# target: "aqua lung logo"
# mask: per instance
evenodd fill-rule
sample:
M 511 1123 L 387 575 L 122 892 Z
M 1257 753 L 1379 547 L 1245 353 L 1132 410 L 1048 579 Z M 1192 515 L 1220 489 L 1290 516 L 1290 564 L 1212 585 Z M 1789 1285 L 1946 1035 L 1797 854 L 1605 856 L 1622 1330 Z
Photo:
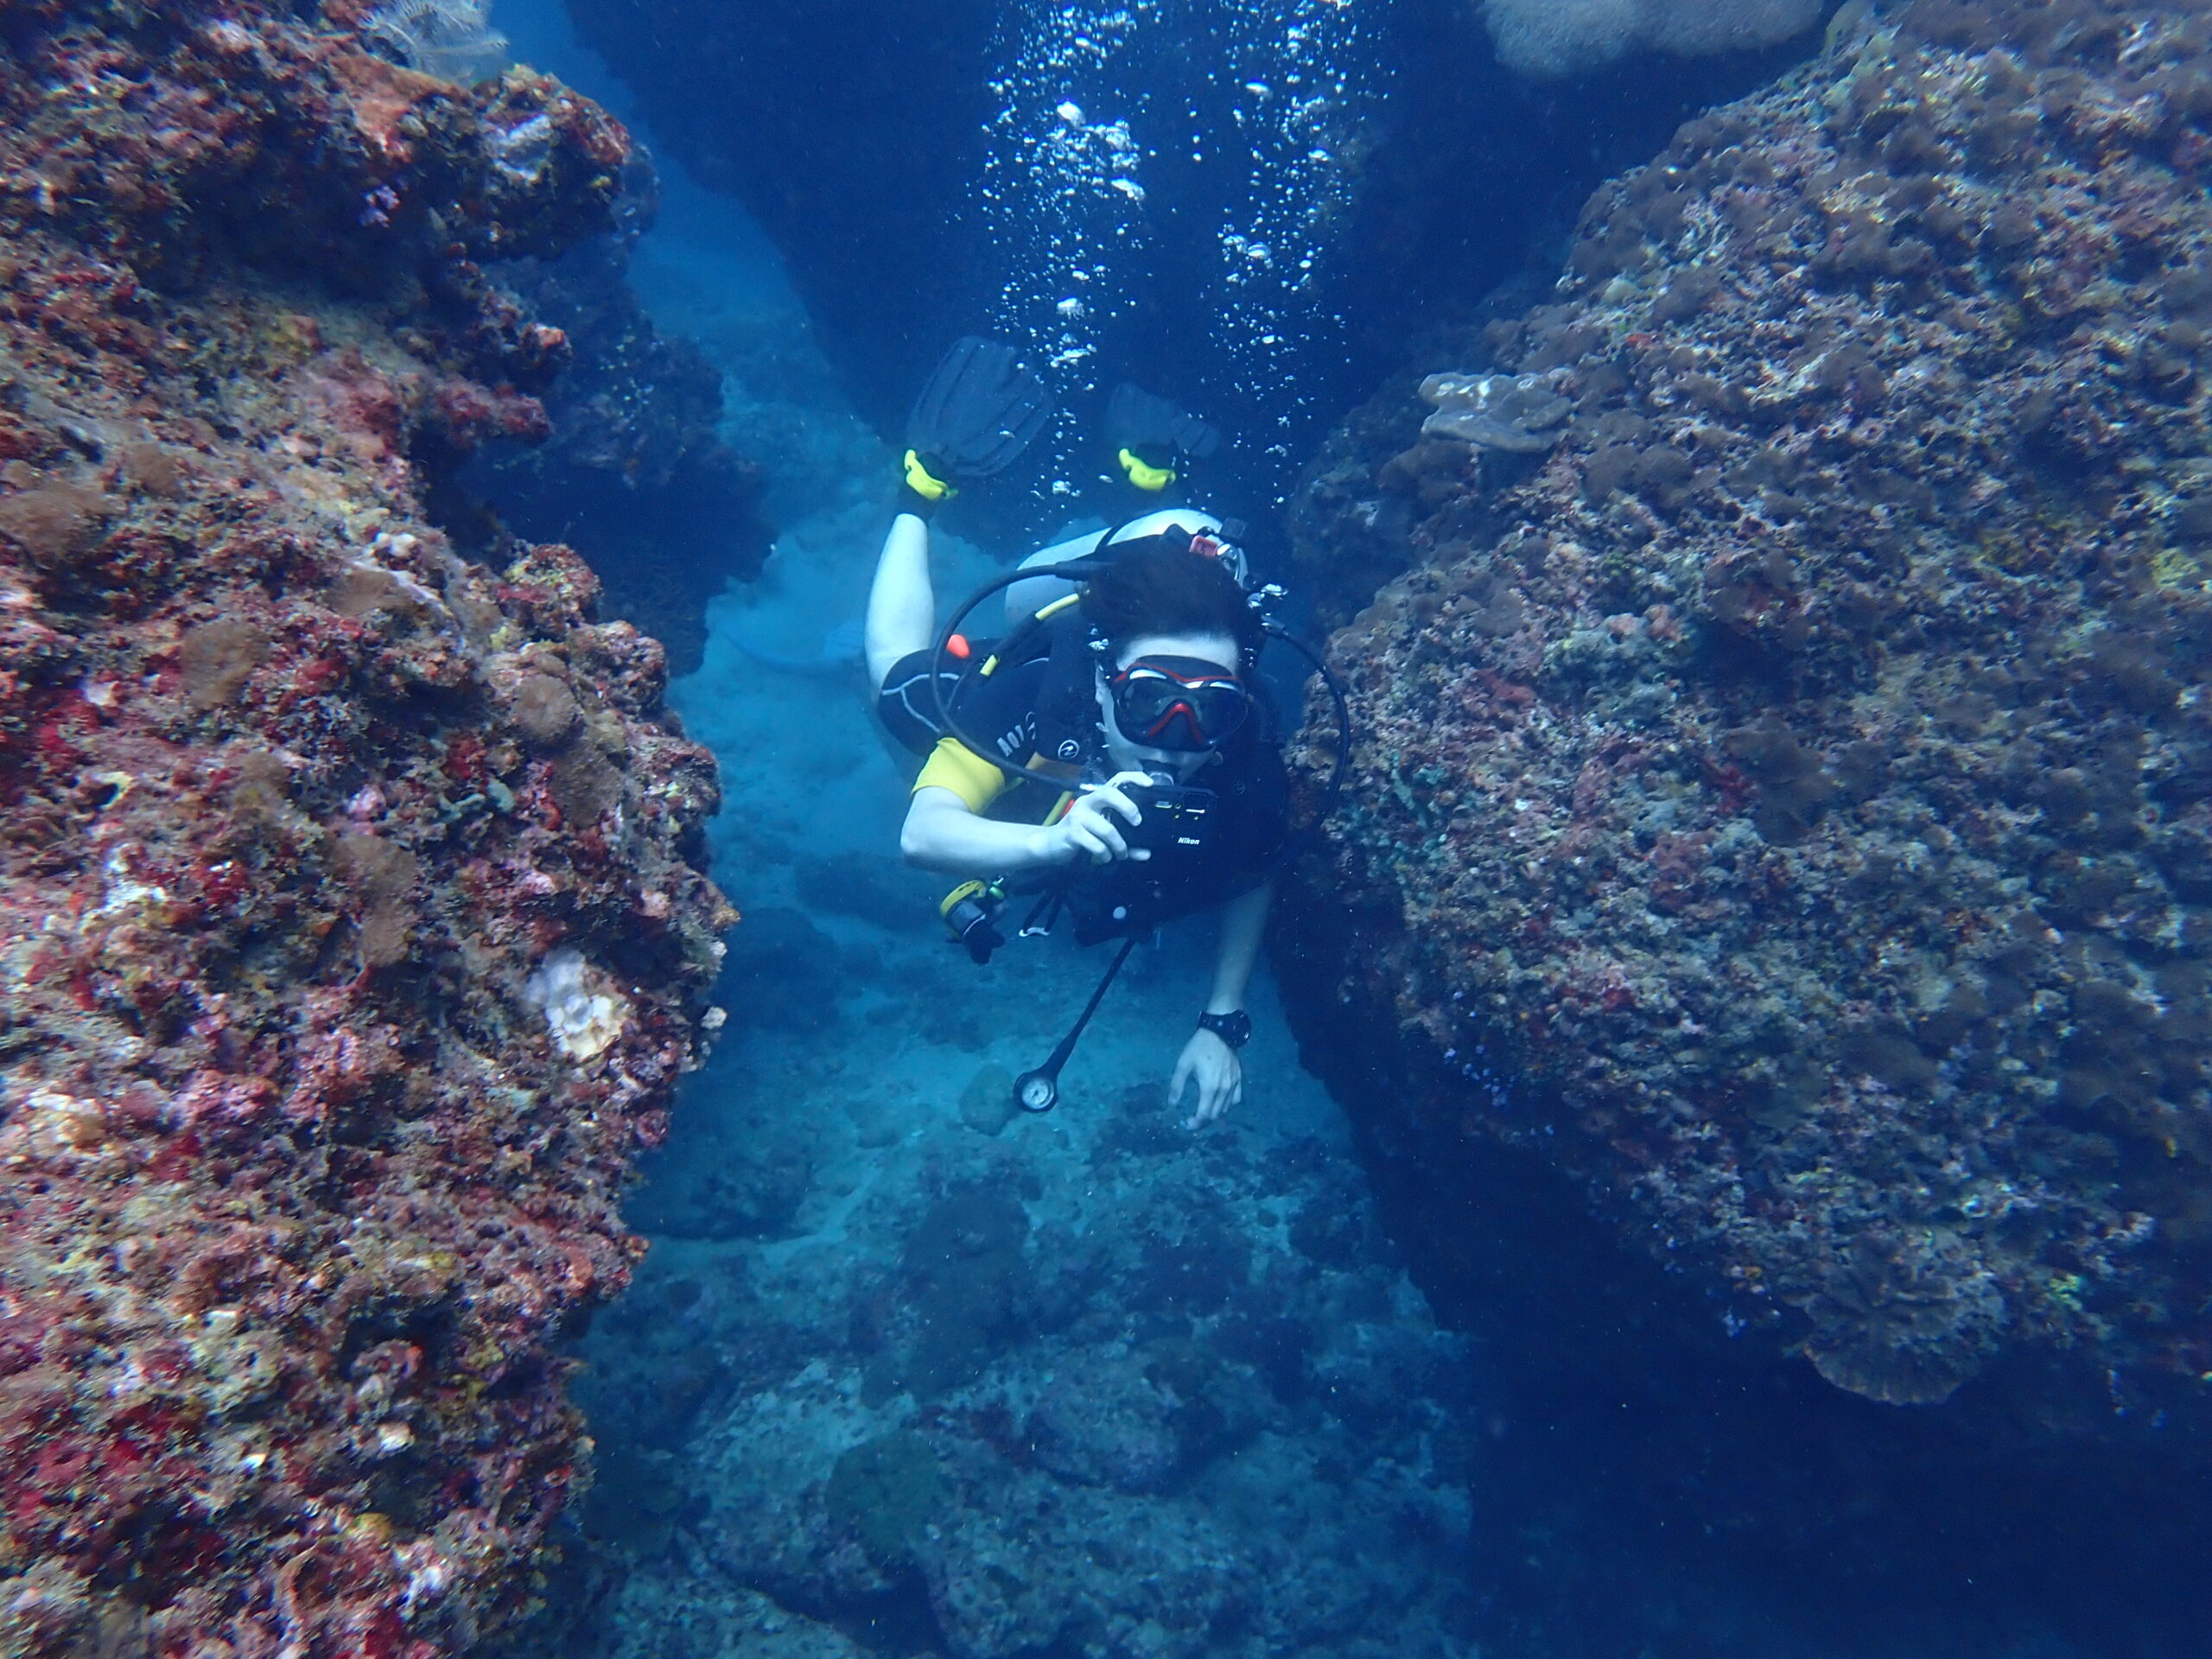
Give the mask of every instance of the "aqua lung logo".
M 1062 740 L 1058 746 L 1056 753 L 1058 759 L 1065 762 L 1071 762 L 1080 760 L 1083 754 L 1083 747 L 1078 740 L 1070 737 Z

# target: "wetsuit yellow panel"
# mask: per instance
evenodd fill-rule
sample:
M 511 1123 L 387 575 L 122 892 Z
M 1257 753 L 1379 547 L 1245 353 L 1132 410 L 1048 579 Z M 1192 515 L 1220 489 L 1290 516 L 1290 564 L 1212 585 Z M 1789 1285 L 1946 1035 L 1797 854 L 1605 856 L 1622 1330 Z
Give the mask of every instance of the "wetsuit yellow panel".
M 954 738 L 939 738 L 912 788 L 916 791 L 927 786 L 950 790 L 974 812 L 982 813 L 1007 787 L 1007 773 Z

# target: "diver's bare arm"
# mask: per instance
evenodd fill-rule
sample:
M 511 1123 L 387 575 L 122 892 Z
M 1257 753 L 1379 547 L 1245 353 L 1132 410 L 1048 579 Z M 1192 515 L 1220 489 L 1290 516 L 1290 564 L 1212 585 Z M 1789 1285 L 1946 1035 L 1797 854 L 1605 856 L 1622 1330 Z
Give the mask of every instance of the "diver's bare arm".
M 1263 937 L 1274 893 L 1272 880 L 1229 902 L 1224 908 L 1212 989 L 1205 1011 L 1224 1014 L 1242 1009 Z
M 908 862 L 941 873 L 961 875 L 1014 874 L 1090 860 L 1099 862 L 1149 854 L 1129 851 L 1120 820 L 1134 825 L 1141 815 L 1119 788 L 1110 785 L 1087 793 L 1069 812 L 1050 825 L 1034 827 L 982 817 L 952 791 L 930 785 L 914 791 L 901 832 L 900 850 Z
M 922 518 L 904 512 L 895 517 L 880 552 L 866 613 L 864 650 L 871 683 L 880 689 L 892 667 L 902 658 L 934 644 L 935 612 L 929 560 L 929 531 Z
M 908 862 L 947 874 L 974 875 L 981 872 L 1014 873 L 1040 868 L 1047 861 L 1036 855 L 1037 827 L 991 820 L 976 813 L 952 791 L 931 786 L 915 791 L 900 834 L 900 851 Z

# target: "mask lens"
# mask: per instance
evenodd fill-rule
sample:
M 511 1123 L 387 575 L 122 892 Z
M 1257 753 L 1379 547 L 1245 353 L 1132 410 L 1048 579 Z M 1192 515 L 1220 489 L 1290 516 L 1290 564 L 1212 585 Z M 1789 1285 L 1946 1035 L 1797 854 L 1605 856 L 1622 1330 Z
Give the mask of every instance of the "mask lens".
M 1111 685 L 1117 723 L 1123 736 L 1135 743 L 1163 750 L 1199 752 L 1217 747 L 1241 726 L 1249 711 L 1249 695 L 1239 679 L 1214 665 L 1193 658 L 1140 658 L 1114 677 Z

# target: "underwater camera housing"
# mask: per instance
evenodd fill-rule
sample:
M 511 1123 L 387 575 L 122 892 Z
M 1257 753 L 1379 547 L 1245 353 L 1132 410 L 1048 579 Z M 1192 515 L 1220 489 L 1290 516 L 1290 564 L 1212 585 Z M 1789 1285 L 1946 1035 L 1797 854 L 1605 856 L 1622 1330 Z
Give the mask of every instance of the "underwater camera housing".
M 1128 785 L 1122 791 L 1139 810 L 1141 819 L 1137 825 L 1123 827 L 1124 838 L 1129 846 L 1158 853 L 1174 848 L 1192 851 L 1203 849 L 1210 838 L 1218 801 L 1214 790 L 1183 784 L 1155 773 L 1148 785 Z

